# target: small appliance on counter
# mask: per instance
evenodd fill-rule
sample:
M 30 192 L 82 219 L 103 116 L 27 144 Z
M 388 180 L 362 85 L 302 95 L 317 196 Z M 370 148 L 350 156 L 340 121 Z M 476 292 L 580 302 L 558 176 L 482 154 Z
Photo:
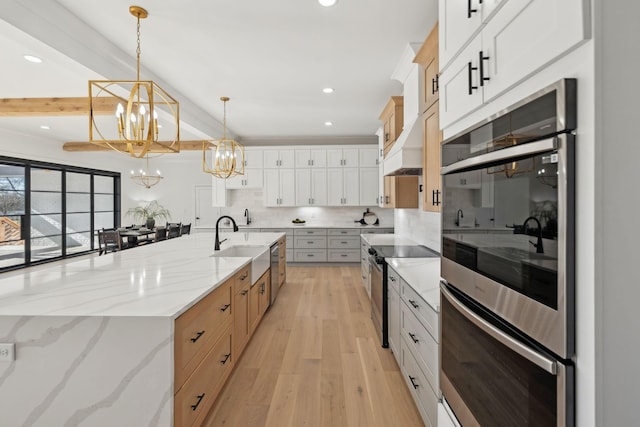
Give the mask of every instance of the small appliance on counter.
M 368 207 L 365 212 L 363 214 L 363 218 L 359 220 L 355 220 L 354 222 L 359 223 L 362 225 L 379 225 L 379 220 L 376 214 L 372 212 L 371 213 Z

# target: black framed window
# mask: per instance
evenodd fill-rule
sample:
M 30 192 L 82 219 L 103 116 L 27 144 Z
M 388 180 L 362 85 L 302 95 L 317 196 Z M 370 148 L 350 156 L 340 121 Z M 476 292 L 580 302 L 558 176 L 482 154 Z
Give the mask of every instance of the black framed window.
M 0 272 L 86 253 L 97 249 L 97 229 L 119 227 L 120 207 L 120 173 L 29 160 L 0 157 Z

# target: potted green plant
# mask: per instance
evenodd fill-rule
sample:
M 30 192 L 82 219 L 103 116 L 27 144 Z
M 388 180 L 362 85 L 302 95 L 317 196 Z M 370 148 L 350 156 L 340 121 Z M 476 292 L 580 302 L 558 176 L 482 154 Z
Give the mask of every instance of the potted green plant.
M 163 220 L 161 219 L 167 220 L 171 218 L 170 212 L 155 200 L 154 200 L 143 206 L 138 206 L 130 208 L 125 214 L 132 216 L 134 220 L 146 221 L 146 226 L 149 230 L 154 228 L 156 219 Z

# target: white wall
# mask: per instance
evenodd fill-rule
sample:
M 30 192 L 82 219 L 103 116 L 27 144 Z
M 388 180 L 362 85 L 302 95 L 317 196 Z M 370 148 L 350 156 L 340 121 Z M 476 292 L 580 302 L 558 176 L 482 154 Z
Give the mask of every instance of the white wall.
M 640 198 L 638 194 L 640 147 L 638 139 L 640 89 L 637 83 L 640 66 L 640 50 L 636 47 L 640 36 L 640 4 L 636 2 L 617 2 L 595 0 L 595 84 L 596 96 L 595 113 L 596 157 L 595 168 L 584 172 L 594 175 L 596 185 L 595 200 L 595 265 L 596 287 L 595 291 L 596 339 L 596 423 L 600 426 L 640 426 L 640 412 L 638 408 L 640 373 L 638 358 L 640 351 L 640 318 L 638 314 L 640 291 L 638 276 L 638 244 L 640 232 L 635 225 L 635 214 L 640 211 Z

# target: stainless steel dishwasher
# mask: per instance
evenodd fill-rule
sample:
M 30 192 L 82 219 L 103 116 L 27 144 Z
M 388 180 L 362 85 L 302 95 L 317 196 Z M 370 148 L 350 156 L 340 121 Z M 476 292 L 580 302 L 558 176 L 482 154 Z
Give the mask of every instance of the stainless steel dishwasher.
M 279 276 L 280 278 L 279 269 L 279 245 L 280 244 L 276 243 L 271 246 L 271 251 L 270 268 L 271 272 L 270 299 L 270 305 L 273 305 L 278 293 L 279 287 Z

